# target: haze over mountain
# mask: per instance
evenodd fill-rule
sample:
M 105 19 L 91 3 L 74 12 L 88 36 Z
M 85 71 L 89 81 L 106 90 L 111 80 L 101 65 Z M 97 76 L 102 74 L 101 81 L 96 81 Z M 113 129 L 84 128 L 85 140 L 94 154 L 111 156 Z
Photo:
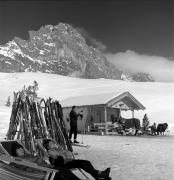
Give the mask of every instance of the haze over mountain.
M 56 74 L 75 77 L 95 79 L 96 78 L 102 78 L 122 80 L 129 81 L 154 81 L 154 79 L 148 74 L 144 72 L 138 72 L 135 74 L 129 74 L 128 70 L 126 73 L 121 69 L 116 67 L 110 62 L 106 58 L 102 53 L 100 48 L 102 44 L 95 47 L 94 48 L 94 44 L 100 43 L 96 41 L 92 43 L 86 38 L 82 36 L 83 34 L 80 28 L 74 28 L 68 24 L 60 23 L 55 26 L 51 25 L 47 25 L 41 28 L 37 31 L 29 31 L 29 40 L 24 40 L 20 38 L 16 37 L 11 41 L 4 45 L 0 45 L 0 72 L 40 72 Z
M 114 53 L 106 53 L 105 55 L 109 61 L 115 65 L 117 67 L 118 67 L 126 72 L 129 72 L 129 74 L 136 74 L 139 72 L 144 72 L 151 75 L 155 80 L 155 81 L 162 82 L 174 82 L 174 58 L 170 58 L 154 55 L 146 54 L 142 54 L 135 52 L 137 51 L 130 50 L 128 50 L 124 52 Z

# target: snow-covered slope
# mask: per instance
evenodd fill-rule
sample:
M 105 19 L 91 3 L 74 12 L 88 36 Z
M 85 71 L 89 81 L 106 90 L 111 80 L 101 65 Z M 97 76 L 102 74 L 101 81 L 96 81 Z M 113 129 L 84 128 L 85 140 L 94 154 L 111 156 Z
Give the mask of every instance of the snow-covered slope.
M 135 117 L 142 119 L 144 113 L 147 113 L 151 123 L 156 122 L 166 122 L 174 125 L 174 83 L 170 83 L 148 82 L 145 83 L 141 82 L 127 82 L 119 80 L 99 79 L 86 79 L 74 78 L 65 76 L 49 74 L 45 73 L 36 73 L 27 72 L 23 73 L 0 73 L 0 86 L 1 84 L 0 93 L 0 116 L 1 120 L 0 129 L 5 128 L 3 132 L 4 133 L 7 127 L 9 120 L 11 108 L 4 107 L 4 105 L 7 100 L 8 96 L 13 97 L 13 91 L 21 90 L 24 85 L 32 85 L 35 79 L 39 84 L 39 88 L 38 95 L 45 98 L 50 97 L 54 98 L 58 100 L 62 100 L 69 97 L 80 95 L 97 94 L 98 92 L 102 93 L 115 92 L 120 92 L 129 91 L 136 98 L 146 107 L 146 111 L 139 111 L 135 112 Z M 121 114 L 125 117 L 131 117 L 131 112 L 125 112 Z

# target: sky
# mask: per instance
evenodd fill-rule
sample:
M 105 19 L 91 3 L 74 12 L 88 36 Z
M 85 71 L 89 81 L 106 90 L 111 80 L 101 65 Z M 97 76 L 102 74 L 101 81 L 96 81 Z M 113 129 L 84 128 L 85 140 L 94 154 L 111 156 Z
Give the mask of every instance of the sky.
M 174 1 L 170 0 L 165 1 L 159 0 L 92 0 L 65 0 L 57 1 L 53 0 L 47 1 L 36 0 L 28 1 L 7 1 L 0 1 L 0 45 L 4 44 L 16 36 L 28 40 L 28 30 L 37 30 L 42 26 L 49 24 L 55 25 L 61 22 L 68 23 L 76 27 L 81 28 L 88 32 L 91 36 L 106 47 L 104 52 L 111 62 L 121 67 L 124 66 L 122 70 L 127 70 L 127 60 L 123 60 L 120 66 L 120 55 L 128 56 L 134 59 L 135 69 L 131 72 L 135 72 L 139 69 L 143 69 L 137 62 L 146 66 L 149 71 L 147 72 L 153 72 L 153 68 L 157 68 L 156 64 L 152 69 L 153 62 L 162 61 L 161 58 L 164 60 L 162 64 L 166 66 L 160 65 L 159 73 L 155 74 L 159 81 L 174 81 L 174 76 L 171 71 L 174 66 Z M 167 73 L 166 78 L 161 79 L 163 73 Z M 166 68 L 164 72 L 162 67 Z M 132 54 L 127 52 L 134 52 Z

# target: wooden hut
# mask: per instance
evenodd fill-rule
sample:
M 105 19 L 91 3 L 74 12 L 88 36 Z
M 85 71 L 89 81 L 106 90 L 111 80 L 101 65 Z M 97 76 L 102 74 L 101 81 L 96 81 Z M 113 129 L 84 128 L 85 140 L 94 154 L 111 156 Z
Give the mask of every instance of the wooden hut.
M 132 111 L 132 117 L 134 117 L 134 111 L 137 110 L 144 110 L 145 108 L 135 97 L 128 92 L 122 92 L 120 93 L 100 93 L 91 95 L 87 95 L 72 97 L 66 99 L 61 101 L 63 111 L 64 119 L 67 129 L 69 129 L 70 128 L 69 123 L 69 114 L 73 105 L 77 106 L 77 113 L 83 114 L 81 115 L 83 116 L 79 116 L 78 125 L 78 131 L 92 131 L 93 128 L 97 126 L 103 127 L 105 133 L 107 134 L 108 132 L 108 128 L 109 122 L 111 122 L 115 121 L 120 117 L 121 111 L 125 110 L 129 110 Z

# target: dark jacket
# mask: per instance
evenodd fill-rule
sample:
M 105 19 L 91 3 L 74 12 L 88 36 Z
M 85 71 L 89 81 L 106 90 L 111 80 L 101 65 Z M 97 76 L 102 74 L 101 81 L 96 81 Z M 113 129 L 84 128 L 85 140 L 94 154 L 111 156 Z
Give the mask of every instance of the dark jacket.
M 77 121 L 79 114 L 78 114 L 74 111 L 71 110 L 70 115 L 70 126 L 77 126 Z

